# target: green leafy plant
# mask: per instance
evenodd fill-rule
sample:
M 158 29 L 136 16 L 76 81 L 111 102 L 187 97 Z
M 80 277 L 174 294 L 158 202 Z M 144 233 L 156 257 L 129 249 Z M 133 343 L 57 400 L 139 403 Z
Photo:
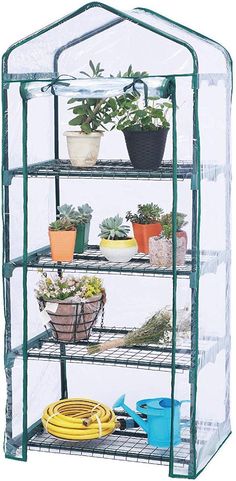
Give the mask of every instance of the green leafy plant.
M 165 214 L 161 216 L 160 222 L 162 226 L 162 234 L 165 238 L 170 239 L 172 236 L 172 212 Z M 176 217 L 176 225 L 177 231 L 180 231 L 184 225 L 185 226 L 187 224 L 187 220 L 185 222 L 186 214 L 181 213 L 177 212 Z
M 66 218 L 60 218 L 50 223 L 49 228 L 50 230 L 55 231 L 68 231 L 75 230 L 75 224 L 68 219 Z
M 112 217 L 104 219 L 102 223 L 99 226 L 101 231 L 99 234 L 100 237 L 105 239 L 116 240 L 126 239 L 128 238 L 128 234 L 130 230 L 128 226 L 121 224 L 123 223 L 123 219 L 118 214 L 114 217 Z
M 132 64 L 130 64 L 127 70 L 123 74 L 120 70 L 118 73 L 115 77 L 122 78 L 138 78 L 147 77 L 148 75 L 149 74 L 145 71 L 137 71 L 133 70 L 133 68 Z M 111 74 L 110 77 L 114 78 L 113 74 L 112 76 Z
M 137 131 L 156 131 L 161 128 L 169 128 L 170 125 L 167 116 L 169 110 L 172 106 L 171 102 L 163 101 L 158 98 L 148 98 L 148 105 L 145 107 L 140 107 L 139 102 L 139 98 L 133 94 L 128 94 L 125 96 L 121 96 L 117 98 L 117 121 L 116 128 L 123 131 L 127 129 Z
M 77 207 L 77 209 L 74 208 L 73 205 L 64 204 L 58 208 L 59 214 L 60 212 L 60 217 L 66 219 L 75 225 L 84 224 L 88 223 L 91 219 L 93 210 L 87 203 Z
M 167 115 L 173 104 L 169 101 L 160 99 L 159 97 L 149 97 L 147 101 L 148 105 L 144 107 L 140 105 L 140 95 L 137 90 L 136 91 L 119 96 L 115 98 L 117 106 L 116 109 L 117 113 L 116 124 L 116 128 L 123 131 L 127 129 L 131 130 L 148 131 L 155 131 L 161 128 L 169 128 L 170 125 L 167 119 Z M 139 78 L 140 79 L 148 76 L 148 72 L 144 71 L 142 72 L 138 71 L 134 71 L 132 65 L 130 65 L 125 73 L 118 72 L 117 77 Z
M 74 117 L 69 121 L 69 125 L 74 126 L 78 126 L 83 133 L 88 134 L 98 131 L 100 127 L 104 130 L 108 130 L 107 125 L 108 124 L 112 123 L 113 119 L 117 112 L 117 108 L 115 100 L 111 98 L 109 99 L 86 98 L 86 99 L 72 98 L 68 100 L 68 104 L 77 104 L 74 106 L 68 109 L 73 111 Z M 91 78 L 101 78 L 104 70 L 100 66 L 100 62 L 95 66 L 91 59 L 89 62 L 90 72 L 81 71 L 80 73 L 85 76 Z
M 137 213 L 134 214 L 130 211 L 128 211 L 126 215 L 126 219 L 127 221 L 131 221 L 132 223 L 145 224 L 149 224 L 156 223 L 160 222 L 161 215 L 163 214 L 163 210 L 156 204 L 152 203 L 148 203 L 146 204 L 139 204 L 138 207 Z
M 187 215 L 187 214 L 177 212 L 176 220 L 177 222 L 177 231 L 182 229 L 182 227 L 184 227 L 188 223 L 185 219 Z
M 63 300 L 67 299 L 71 297 L 78 296 L 81 298 L 89 298 L 95 295 L 101 294 L 104 290 L 101 279 L 95 276 L 84 276 L 80 277 L 70 276 L 50 276 L 46 273 L 43 272 L 39 281 L 37 289 L 35 289 L 35 294 L 38 300 L 50 301 L 51 300 Z

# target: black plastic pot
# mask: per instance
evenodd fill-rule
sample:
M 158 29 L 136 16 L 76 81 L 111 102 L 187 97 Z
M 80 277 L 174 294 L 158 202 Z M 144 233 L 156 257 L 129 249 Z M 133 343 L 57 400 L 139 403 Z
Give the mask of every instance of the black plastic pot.
M 160 166 L 163 158 L 166 142 L 167 136 L 169 129 L 167 128 L 160 128 L 155 131 L 142 131 L 130 130 L 128 129 L 123 131 L 129 155 L 131 162 L 136 169 L 145 170 L 157 170 Z

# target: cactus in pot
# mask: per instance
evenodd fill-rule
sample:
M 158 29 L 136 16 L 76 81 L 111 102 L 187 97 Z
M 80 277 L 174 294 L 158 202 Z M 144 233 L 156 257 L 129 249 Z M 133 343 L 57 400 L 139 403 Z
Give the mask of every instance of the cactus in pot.
M 102 254 L 106 257 L 106 259 L 112 262 L 128 262 L 137 252 L 137 243 L 135 239 L 128 236 L 130 230 L 129 227 L 123 224 L 123 219 L 117 214 L 116 216 L 104 219 L 100 226 L 99 225 L 101 231 L 99 235 L 102 239 L 100 243 L 100 250 Z

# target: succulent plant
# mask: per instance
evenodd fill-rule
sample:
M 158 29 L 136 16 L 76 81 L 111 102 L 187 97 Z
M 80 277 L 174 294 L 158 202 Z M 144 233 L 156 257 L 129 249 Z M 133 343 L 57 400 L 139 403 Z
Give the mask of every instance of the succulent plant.
M 88 223 L 91 219 L 93 210 L 88 203 L 86 203 L 77 207 L 77 220 L 78 224 L 84 224 Z
M 57 231 L 68 231 L 75 230 L 75 224 L 70 221 L 69 219 L 65 218 L 60 218 L 50 223 L 49 228 L 50 230 Z
M 99 236 L 105 239 L 116 240 L 126 239 L 128 236 L 129 230 L 130 230 L 128 226 L 122 224 L 124 219 L 117 214 L 115 217 L 112 217 L 104 219 L 102 223 L 99 226 L 101 230 Z
M 60 216 L 60 218 L 67 218 L 65 219 L 72 221 L 70 220 L 74 219 L 75 210 L 73 206 L 74 205 L 63 204 L 63 205 L 58 207 L 58 211 Z
M 176 221 L 177 219 L 177 230 L 181 230 L 183 226 L 184 227 L 188 222 L 184 220 L 186 219 L 187 214 L 177 212 Z
M 126 220 L 128 221 L 129 219 L 132 223 L 145 224 L 150 224 L 160 222 L 160 218 L 163 213 L 163 210 L 156 204 L 152 203 L 149 203 L 145 204 L 140 204 L 138 205 L 138 209 L 136 214 L 132 214 L 129 210 L 126 215 Z
M 75 225 L 84 224 L 88 223 L 91 219 L 93 210 L 87 203 L 80 206 L 78 206 L 77 211 L 72 205 L 64 204 L 62 206 L 58 207 L 59 215 L 60 213 L 60 218 L 64 218 L 75 224 Z
M 171 212 L 161 216 L 160 222 L 162 226 L 162 235 L 168 239 L 172 238 L 172 212 Z M 181 230 L 183 226 L 187 225 L 187 221 L 185 221 L 186 214 L 177 212 L 176 217 L 176 229 L 177 231 Z

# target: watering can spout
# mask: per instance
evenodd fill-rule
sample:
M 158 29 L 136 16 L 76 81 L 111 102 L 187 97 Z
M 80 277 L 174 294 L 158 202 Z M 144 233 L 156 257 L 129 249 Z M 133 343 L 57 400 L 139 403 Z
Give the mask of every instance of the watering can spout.
M 147 421 L 145 420 L 134 411 L 125 404 L 125 395 L 121 395 L 113 405 L 113 407 L 114 409 L 120 407 L 122 407 L 126 413 L 130 415 L 137 424 L 147 433 L 148 433 L 148 428 Z

